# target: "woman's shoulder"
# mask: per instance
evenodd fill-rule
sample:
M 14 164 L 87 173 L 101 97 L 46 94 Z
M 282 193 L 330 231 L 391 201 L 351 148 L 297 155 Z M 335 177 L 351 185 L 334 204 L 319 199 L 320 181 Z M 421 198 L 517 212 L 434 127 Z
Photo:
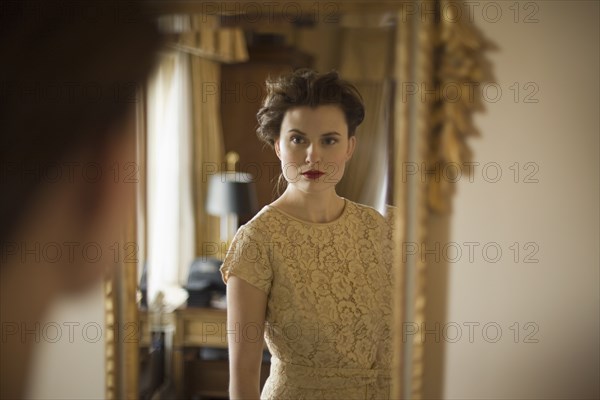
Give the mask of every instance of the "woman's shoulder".
M 280 231 L 281 227 L 298 221 L 277 210 L 276 208 L 269 205 L 265 205 L 249 220 L 239 228 L 247 235 L 254 236 L 269 236 L 270 232 Z M 393 220 L 394 213 L 397 207 L 385 204 L 382 210 L 379 210 L 375 207 L 350 200 L 346 198 L 346 208 L 343 213 L 343 217 L 338 220 L 342 225 L 352 220 L 357 220 L 366 227 L 372 227 L 376 225 L 388 223 Z M 324 226 L 334 226 L 333 222 L 332 224 L 324 224 Z
M 350 207 L 354 209 L 354 213 L 360 218 L 365 219 L 370 219 L 375 220 L 380 222 L 389 221 L 393 218 L 394 214 L 396 211 L 397 207 L 387 204 L 383 205 L 382 209 L 377 209 L 372 206 L 348 200 Z
M 273 212 L 272 208 L 268 206 L 264 206 L 249 220 L 240 226 L 239 230 L 241 230 L 245 233 L 249 235 L 256 235 L 256 236 L 265 234 L 273 224 L 277 218 L 277 214 Z

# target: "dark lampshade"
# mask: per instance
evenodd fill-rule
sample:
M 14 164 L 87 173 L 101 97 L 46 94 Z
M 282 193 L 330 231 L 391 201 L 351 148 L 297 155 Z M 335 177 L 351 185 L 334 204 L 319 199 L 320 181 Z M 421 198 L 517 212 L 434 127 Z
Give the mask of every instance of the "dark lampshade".
M 209 214 L 217 216 L 223 216 L 228 214 L 245 215 L 254 215 L 258 210 L 258 204 L 255 186 L 252 175 L 241 172 L 223 172 L 210 177 L 206 207 Z

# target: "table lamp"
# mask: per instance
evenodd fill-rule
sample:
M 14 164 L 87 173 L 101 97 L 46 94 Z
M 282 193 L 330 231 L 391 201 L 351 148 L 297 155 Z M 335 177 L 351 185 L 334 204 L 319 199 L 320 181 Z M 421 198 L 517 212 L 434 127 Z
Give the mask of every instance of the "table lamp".
M 239 159 L 239 155 L 234 152 L 230 152 L 225 156 L 227 163 L 227 171 L 218 173 L 210 177 L 208 188 L 208 192 L 206 208 L 209 214 L 220 217 L 220 239 L 229 247 L 230 242 L 238 228 L 238 215 L 254 215 L 258 210 L 258 203 L 253 176 L 249 173 L 239 172 L 235 172 L 235 165 Z

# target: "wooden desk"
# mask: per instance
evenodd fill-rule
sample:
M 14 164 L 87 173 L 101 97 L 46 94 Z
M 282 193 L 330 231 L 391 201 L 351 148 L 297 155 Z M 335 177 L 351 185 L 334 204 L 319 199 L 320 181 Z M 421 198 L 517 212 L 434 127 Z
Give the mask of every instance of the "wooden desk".
M 186 360 L 186 350 L 191 348 L 197 355 L 198 348 L 207 347 L 224 349 L 228 348 L 226 323 L 227 318 L 225 310 L 209 308 L 183 308 L 175 311 L 175 331 L 173 341 L 173 377 L 178 399 L 189 399 L 191 394 L 215 398 L 228 398 L 229 369 L 227 360 L 200 360 L 192 361 Z M 261 373 L 261 388 L 269 374 L 270 363 L 263 363 Z M 186 379 L 187 376 L 193 376 L 193 379 Z
M 192 394 L 205 397 L 228 399 L 228 391 L 229 372 L 227 360 L 194 360 L 189 356 L 197 355 L 200 348 L 205 347 L 224 349 L 228 348 L 226 323 L 227 315 L 225 310 L 210 308 L 186 308 L 177 310 L 173 313 L 163 316 L 164 320 L 172 321 L 175 327 L 173 339 L 172 365 L 173 369 L 171 374 L 176 391 L 177 399 L 189 399 Z M 140 346 L 146 348 L 150 346 L 150 327 L 147 310 L 140 310 Z M 261 388 L 269 374 L 270 363 L 263 363 L 261 373 Z M 193 379 L 186 379 L 186 377 L 193 377 Z

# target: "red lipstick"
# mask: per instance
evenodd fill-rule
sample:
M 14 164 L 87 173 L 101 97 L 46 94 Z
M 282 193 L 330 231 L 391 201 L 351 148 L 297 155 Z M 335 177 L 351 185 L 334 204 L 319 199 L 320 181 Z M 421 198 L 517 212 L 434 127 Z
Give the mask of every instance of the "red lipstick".
M 304 176 L 312 180 L 315 180 L 325 174 L 324 172 L 317 170 L 310 170 L 303 173 L 301 174 Z

